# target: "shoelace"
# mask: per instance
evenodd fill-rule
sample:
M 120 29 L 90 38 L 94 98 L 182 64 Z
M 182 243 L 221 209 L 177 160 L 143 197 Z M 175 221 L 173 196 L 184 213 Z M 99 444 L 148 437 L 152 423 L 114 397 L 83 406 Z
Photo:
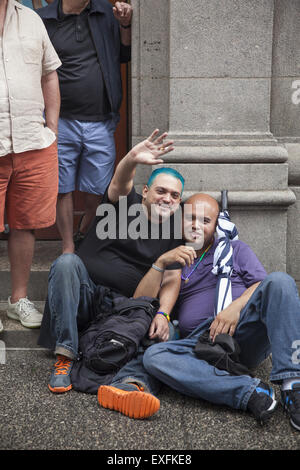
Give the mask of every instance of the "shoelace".
M 138 384 L 139 383 L 132 382 L 127 383 L 130 385 L 133 385 L 137 387 L 139 391 L 144 391 L 144 387 Z
M 35 309 L 34 305 L 29 299 L 25 298 L 21 298 L 19 301 L 19 305 L 20 311 L 25 317 L 29 315 L 31 311 L 32 312 L 36 310 Z
M 60 357 L 57 361 L 54 366 L 55 366 L 56 372 L 55 370 L 55 375 L 67 375 L 69 371 L 71 364 L 71 360 L 70 360 L 66 358 L 62 358 Z
M 289 398 L 286 400 L 285 407 L 289 408 L 288 407 L 292 404 L 298 410 L 300 410 L 300 390 L 290 390 L 287 396 Z

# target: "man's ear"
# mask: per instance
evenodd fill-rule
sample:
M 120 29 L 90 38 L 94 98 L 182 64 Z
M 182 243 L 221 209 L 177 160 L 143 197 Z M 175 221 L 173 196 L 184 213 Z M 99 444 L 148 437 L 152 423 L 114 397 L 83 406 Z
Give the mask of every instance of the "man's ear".
M 146 185 L 144 185 L 142 193 L 143 198 L 146 198 L 147 194 L 149 190 L 149 187 Z

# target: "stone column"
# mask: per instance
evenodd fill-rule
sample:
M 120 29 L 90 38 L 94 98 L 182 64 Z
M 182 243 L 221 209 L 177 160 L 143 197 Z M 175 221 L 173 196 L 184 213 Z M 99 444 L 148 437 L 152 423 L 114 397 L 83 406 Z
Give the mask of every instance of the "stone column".
M 275 1 L 274 20 L 273 49 L 272 89 L 271 98 L 271 130 L 279 141 L 285 144 L 288 152 L 289 174 L 289 187 L 294 193 L 297 199 L 296 203 L 289 208 L 288 213 L 287 242 L 287 270 L 296 280 L 300 288 L 300 2 L 296 0 L 279 0 Z
M 156 127 L 167 130 L 176 143 L 176 150 L 165 158 L 166 164 L 179 170 L 186 179 L 185 197 L 194 192 L 205 191 L 219 198 L 221 189 L 229 190 L 229 207 L 232 218 L 238 226 L 240 238 L 251 245 L 268 270 L 286 270 L 286 250 L 287 212 L 289 205 L 295 201 L 295 195 L 288 187 L 288 153 L 284 145 L 277 140 L 271 131 L 271 102 L 274 8 L 274 0 L 197 0 L 132 0 L 135 11 L 132 81 L 133 112 L 132 117 L 132 144 L 140 141 Z M 136 185 L 144 183 L 151 169 L 139 168 L 136 179 Z

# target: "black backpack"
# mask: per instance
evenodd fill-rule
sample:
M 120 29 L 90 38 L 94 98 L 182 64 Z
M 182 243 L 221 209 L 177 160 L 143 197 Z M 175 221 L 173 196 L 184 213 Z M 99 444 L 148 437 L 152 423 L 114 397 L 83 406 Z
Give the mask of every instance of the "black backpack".
M 157 299 L 142 297 L 135 299 L 129 299 L 123 296 L 114 299 L 114 305 L 109 312 L 108 309 L 101 313 L 101 305 L 97 305 L 97 316 L 85 329 L 79 332 L 79 350 L 78 361 L 74 362 L 71 373 L 72 386 L 76 390 L 88 393 L 96 393 L 100 385 L 111 383 L 112 379 L 119 369 L 133 358 L 137 354 L 139 346 L 148 331 L 153 318 L 157 311 L 159 304 Z

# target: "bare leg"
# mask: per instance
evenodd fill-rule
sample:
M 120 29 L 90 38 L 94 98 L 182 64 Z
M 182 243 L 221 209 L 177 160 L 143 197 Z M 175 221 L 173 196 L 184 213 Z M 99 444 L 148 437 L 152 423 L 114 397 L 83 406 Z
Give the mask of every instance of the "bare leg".
M 85 212 L 80 225 L 79 230 L 81 233 L 85 234 L 88 230 L 96 214 L 96 210 L 102 199 L 102 195 L 91 194 L 89 193 L 85 193 Z
M 8 253 L 11 269 L 11 282 L 12 288 L 11 303 L 16 303 L 19 299 L 27 296 L 27 290 L 34 251 L 35 238 L 33 230 L 25 230 L 11 229 L 8 241 Z
M 62 249 L 62 253 L 74 253 L 73 230 L 73 197 L 72 193 L 62 193 L 58 195 L 57 204 L 57 210 L 56 223 L 61 236 L 63 245 Z

